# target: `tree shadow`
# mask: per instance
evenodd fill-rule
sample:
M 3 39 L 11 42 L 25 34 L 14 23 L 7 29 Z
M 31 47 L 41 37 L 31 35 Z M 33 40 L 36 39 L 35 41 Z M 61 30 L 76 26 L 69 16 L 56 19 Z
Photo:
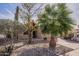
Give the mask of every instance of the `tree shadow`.
M 47 43 L 49 42 L 45 40 L 35 39 L 33 40 L 32 40 L 31 44 L 28 44 L 28 41 L 20 41 L 23 42 L 23 45 L 19 46 L 16 48 L 15 49 L 19 48 L 25 45 L 32 45 L 37 44 L 41 43 L 39 44 L 43 43 Z
M 21 47 L 25 45 L 31 45 L 44 43 L 48 43 L 48 41 L 47 40 L 39 39 L 32 39 L 31 44 L 28 44 L 28 39 L 19 39 L 21 40 L 17 40 L 13 42 L 14 44 L 21 43 L 22 41 L 23 45 L 21 45 L 15 48 L 16 49 Z
M 14 39 L 4 38 L 5 39 L 1 39 L 0 42 L 0 46 L 4 46 L 9 45 L 13 42 L 14 47 L 15 46 L 14 49 L 17 49 L 25 45 L 30 45 L 42 43 L 48 43 L 48 41 L 47 40 L 39 39 L 32 39 L 32 43 L 30 44 L 28 44 L 28 39 L 23 39 L 21 38 L 17 40 L 18 39 Z M 19 43 L 23 43 L 20 45 L 16 46 L 16 44 L 18 44 Z
M 39 39 L 32 39 L 32 43 L 30 44 L 34 44 L 43 43 L 48 43 L 48 41 L 47 40 Z

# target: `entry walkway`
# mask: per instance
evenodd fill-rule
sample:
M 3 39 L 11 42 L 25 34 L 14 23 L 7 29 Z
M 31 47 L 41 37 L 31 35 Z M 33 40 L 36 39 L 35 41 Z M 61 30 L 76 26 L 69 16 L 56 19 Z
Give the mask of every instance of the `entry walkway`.
M 78 49 L 71 51 L 65 54 L 67 56 L 79 56 L 79 49 Z
M 66 40 L 58 38 L 57 44 L 61 44 L 60 45 L 68 47 L 72 49 L 79 49 L 79 42 L 77 42 Z
M 60 40 L 59 38 L 57 43 L 64 46 L 74 49 L 74 50 L 71 51 L 67 53 L 64 54 L 67 56 L 79 56 L 79 42 L 76 42 L 78 43 L 71 41 L 73 42 L 65 40 L 61 39 Z

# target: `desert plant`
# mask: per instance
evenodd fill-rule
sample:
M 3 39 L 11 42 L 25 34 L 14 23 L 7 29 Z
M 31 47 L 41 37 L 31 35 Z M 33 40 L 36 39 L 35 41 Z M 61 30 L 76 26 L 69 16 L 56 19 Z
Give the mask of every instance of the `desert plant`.
M 66 33 L 73 28 L 72 26 L 74 23 L 70 16 L 69 17 L 70 13 L 65 4 L 61 3 L 63 4 L 50 5 L 46 5 L 45 10 L 41 13 L 39 14 L 38 21 L 39 26 L 40 26 L 44 33 L 52 34 L 51 35 L 51 39 L 49 45 L 49 47 L 55 48 L 56 46 L 56 40 L 58 35 L 63 35 L 61 34 Z M 45 29 L 44 30 L 44 28 L 45 28 Z
M 18 41 L 18 26 L 19 22 L 18 24 L 19 16 L 19 7 L 17 5 L 15 15 L 14 26 L 14 35 Z
M 40 9 L 42 6 L 42 4 L 30 3 L 26 3 L 22 4 L 23 9 L 22 7 L 21 9 L 22 14 L 21 17 L 23 19 L 25 19 L 24 22 L 26 30 L 27 31 L 28 31 L 29 40 L 28 42 L 30 45 L 32 38 L 32 33 L 33 29 L 32 26 L 34 25 L 31 24 L 32 18 L 35 14 L 37 14 Z M 37 6 L 39 7 L 35 9 L 33 8 L 37 5 L 41 5 L 39 6 Z

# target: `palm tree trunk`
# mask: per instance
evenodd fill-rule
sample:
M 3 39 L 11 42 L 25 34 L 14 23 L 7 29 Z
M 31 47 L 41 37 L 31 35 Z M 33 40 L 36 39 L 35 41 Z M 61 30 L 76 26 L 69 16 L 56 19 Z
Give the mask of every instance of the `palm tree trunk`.
M 52 35 L 51 34 L 51 39 L 49 43 L 49 47 L 55 49 L 56 47 L 56 37 Z

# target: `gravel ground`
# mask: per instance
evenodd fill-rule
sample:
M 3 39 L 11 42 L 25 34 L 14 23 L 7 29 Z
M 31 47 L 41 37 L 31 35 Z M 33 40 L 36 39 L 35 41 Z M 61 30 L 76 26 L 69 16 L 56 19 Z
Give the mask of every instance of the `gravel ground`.
M 17 46 L 18 48 L 13 50 L 13 53 L 11 54 L 12 56 L 58 56 L 58 55 L 64 55 L 66 52 L 72 51 L 74 49 L 69 48 L 65 46 L 62 46 L 63 45 L 57 44 L 57 46 L 56 49 L 51 49 L 51 48 L 49 48 L 49 44 L 48 44 L 48 41 L 45 41 L 40 39 L 35 39 L 32 41 L 32 44 L 29 45 L 29 44 L 27 44 L 27 40 L 26 39 L 21 39 L 22 40 L 16 41 L 15 39 L 14 42 L 15 43 L 15 47 Z M 11 43 L 11 40 L 10 39 L 7 39 L 6 41 L 4 40 L 3 41 L 0 41 L 1 42 L 1 45 L 6 45 L 6 44 L 10 44 Z M 4 42 L 7 42 L 7 43 Z M 60 40 L 61 41 L 61 40 Z M 5 44 L 4 43 L 5 43 Z
M 59 45 L 57 45 L 56 49 L 53 49 L 49 48 L 48 43 L 37 43 L 39 44 L 26 45 L 13 51 L 12 56 L 56 56 L 63 55 L 67 52 L 71 51 L 72 49 Z

